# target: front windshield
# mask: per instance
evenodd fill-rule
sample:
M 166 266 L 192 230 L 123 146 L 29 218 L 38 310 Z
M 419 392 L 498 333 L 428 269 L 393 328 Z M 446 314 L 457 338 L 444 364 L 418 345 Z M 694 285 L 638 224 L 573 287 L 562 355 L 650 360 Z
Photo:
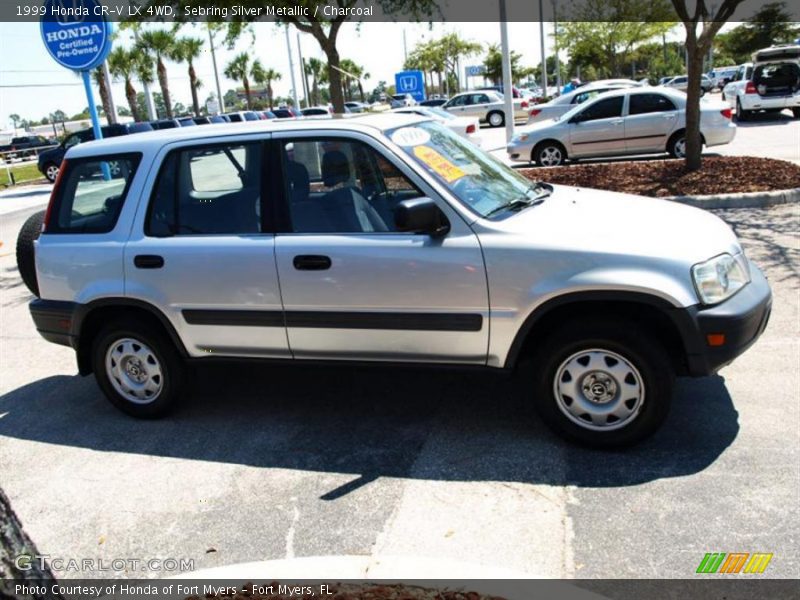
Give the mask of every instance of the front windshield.
M 441 124 L 429 121 L 388 131 L 386 135 L 439 182 L 451 190 L 456 197 L 475 212 L 486 217 L 496 213 L 504 207 L 519 201 L 532 201 L 547 191 L 543 186 L 527 179 Z

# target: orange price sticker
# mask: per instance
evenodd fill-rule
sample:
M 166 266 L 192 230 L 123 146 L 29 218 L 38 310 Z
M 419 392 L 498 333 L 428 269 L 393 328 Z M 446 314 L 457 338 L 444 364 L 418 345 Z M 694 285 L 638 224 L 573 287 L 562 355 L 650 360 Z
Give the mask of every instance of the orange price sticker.
M 425 146 L 416 146 L 414 149 L 414 155 L 441 177 L 448 183 L 452 183 L 465 175 L 464 171 L 452 163 L 432 148 Z

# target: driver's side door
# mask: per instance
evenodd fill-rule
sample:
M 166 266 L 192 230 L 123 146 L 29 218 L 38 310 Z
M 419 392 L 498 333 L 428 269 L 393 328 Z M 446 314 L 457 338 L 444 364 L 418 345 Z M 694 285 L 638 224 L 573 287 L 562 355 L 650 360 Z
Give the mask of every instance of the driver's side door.
M 458 215 L 415 173 L 372 137 L 350 132 L 322 136 L 314 133 L 288 132 L 275 134 L 283 171 L 283 224 L 276 238 L 275 252 L 290 349 L 295 358 L 444 362 L 485 364 L 488 340 L 488 291 L 482 255 L 476 236 Z M 393 211 L 399 201 L 424 196 L 432 197 L 450 222 L 450 232 L 442 237 L 396 231 Z
M 578 113 L 569 122 L 569 133 L 571 150 L 569 154 L 573 157 L 585 157 L 620 154 L 625 154 L 626 144 L 624 120 L 622 116 L 623 112 L 624 96 L 614 96 L 614 97 L 597 100 L 588 105 L 584 110 Z

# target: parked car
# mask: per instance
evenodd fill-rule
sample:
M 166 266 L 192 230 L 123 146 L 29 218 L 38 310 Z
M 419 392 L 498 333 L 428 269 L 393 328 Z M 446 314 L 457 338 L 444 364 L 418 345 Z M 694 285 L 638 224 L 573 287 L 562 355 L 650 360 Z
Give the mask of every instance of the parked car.
M 236 111 L 225 114 L 231 122 L 257 121 L 261 119 L 259 117 L 255 112 L 251 111 Z
M 671 88 L 685 93 L 688 89 L 688 76 L 683 75 L 681 76 L 674 77 L 662 85 L 664 87 Z M 701 96 L 713 89 L 713 84 L 711 80 L 707 75 L 703 74 L 701 77 L 701 91 L 700 89 Z
M 183 116 L 176 119 L 180 127 L 189 127 L 196 126 L 197 124 L 192 116 Z
M 29 306 L 36 328 L 47 341 L 75 348 L 79 374 L 93 374 L 112 405 L 135 417 L 155 417 L 168 412 L 187 391 L 187 365 L 200 368 L 219 359 L 448 364 L 518 373 L 526 399 L 552 428 L 569 439 L 604 447 L 632 444 L 655 432 L 668 414 L 675 375 L 707 376 L 731 362 L 756 340 L 768 324 L 772 293 L 761 271 L 746 256 L 733 231 L 714 214 L 668 201 L 533 182 L 439 124 L 411 115 L 386 114 L 325 121 L 261 122 L 248 128 L 217 126 L 132 139 L 123 137 L 71 148 L 47 211 L 26 222 L 20 237 L 21 273 L 37 297 Z M 116 177 L 106 181 L 102 166 L 112 159 L 125 163 Z M 265 151 L 279 159 L 264 161 Z
M 482 144 L 478 135 L 480 125 L 478 117 L 464 117 L 456 116 L 449 112 L 438 107 L 428 107 L 418 106 L 393 109 L 393 112 L 405 114 L 413 114 L 428 118 L 434 121 L 438 122 L 464 138 L 479 146 Z
M 499 85 L 497 86 L 487 86 L 476 88 L 475 87 L 475 91 L 494 91 L 500 94 L 500 95 L 504 95 L 503 86 Z M 512 85 L 512 90 L 513 98 L 517 98 L 520 99 L 524 97 L 521 90 L 513 86 Z
M 302 116 L 301 112 L 292 108 L 286 107 L 279 107 L 271 110 L 275 117 L 279 119 L 290 118 L 294 118 Z
M 441 108 L 458 116 L 477 117 L 480 122 L 485 122 L 494 127 L 504 126 L 505 120 L 505 103 L 504 98 L 499 92 L 489 90 L 487 91 L 477 91 L 463 92 L 455 95 L 446 102 Z M 527 118 L 529 103 L 523 99 L 513 99 L 514 119 Z
M 317 117 L 322 116 L 329 117 L 333 115 L 332 108 L 325 106 L 317 106 L 305 108 L 300 111 L 302 116 L 308 117 L 311 116 L 315 116 Z
M 646 154 L 666 152 L 677 158 L 685 156 L 685 110 L 687 98 L 684 93 L 666 88 L 629 88 L 604 93 L 590 101 L 575 107 L 558 119 L 537 123 L 520 129 L 507 146 L 508 157 L 514 162 L 534 162 L 541 166 L 559 166 L 569 159 Z M 705 147 L 730 143 L 736 134 L 736 127 L 732 120 L 732 111 L 722 102 L 708 99 L 701 103 L 701 132 Z
M 92 128 L 88 128 L 70 135 L 57 146 L 40 152 L 38 156 L 37 168 L 49 181 L 54 182 L 57 178 L 62 161 L 68 149 L 81 143 L 94 140 L 94 133 Z M 152 125 L 147 122 L 132 122 L 134 123 L 116 124 L 101 126 L 101 132 L 104 138 L 115 137 L 149 131 L 153 131 Z
M 772 47 L 757 51 L 752 56 L 753 62 L 741 65 L 734 80 L 723 89 L 723 97 L 736 112 L 737 119 L 745 121 L 758 111 L 779 112 L 785 109 L 791 109 L 795 118 L 800 118 L 800 46 L 789 45 Z
M 416 100 L 409 94 L 394 94 L 389 97 L 390 109 L 399 108 L 408 106 L 412 106 L 416 104 Z
M 636 87 L 628 83 L 605 83 L 601 82 L 587 84 L 542 104 L 536 104 L 530 108 L 526 124 L 531 124 L 544 121 L 558 117 L 571 110 L 577 105 L 581 104 L 607 91 Z
M 39 135 L 33 135 L 29 136 L 13 137 L 8 145 L 0 146 L 0 159 L 23 158 L 36 155 L 40 148 L 44 148 L 54 145 L 56 142 Z
M 355 113 L 360 113 L 365 112 L 369 110 L 369 105 L 365 103 L 356 101 L 348 101 L 350 102 L 345 102 L 345 106 L 350 112 Z
M 261 111 L 256 111 L 262 121 L 263 120 L 273 119 L 277 118 L 275 114 L 271 111 L 269 110 L 265 110 Z
M 163 120 L 151 121 L 150 124 L 154 130 L 167 129 L 181 127 L 181 125 L 177 119 L 161 119 Z
M 739 67 L 735 66 L 719 67 L 714 68 L 708 75 L 711 80 L 713 88 L 714 89 L 722 90 L 735 76 Z
M 420 106 L 429 107 L 440 107 L 447 102 L 447 98 L 432 98 L 423 101 L 419 103 Z

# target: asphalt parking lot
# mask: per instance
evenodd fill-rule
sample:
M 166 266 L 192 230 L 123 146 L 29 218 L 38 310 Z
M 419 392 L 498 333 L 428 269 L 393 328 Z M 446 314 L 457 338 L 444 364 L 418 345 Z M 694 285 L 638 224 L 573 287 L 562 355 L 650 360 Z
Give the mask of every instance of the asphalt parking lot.
M 40 192 L 22 189 L 0 196 L 0 484 L 40 552 L 57 557 L 189 557 L 198 569 L 258 560 L 335 555 L 436 558 L 504 568 L 540 577 L 691 577 L 705 552 L 774 552 L 766 577 L 800 577 L 800 405 L 797 391 L 800 387 L 800 208 L 795 204 L 770 209 L 717 211 L 739 234 L 750 257 L 766 271 L 775 295 L 771 325 L 756 345 L 717 376 L 679 382 L 666 426 L 653 439 L 628 451 L 598 452 L 573 447 L 552 435 L 535 417 L 523 418 L 514 382 L 495 375 L 424 369 L 218 366 L 197 374 L 189 403 L 172 417 L 154 422 L 132 421 L 109 406 L 92 379 L 77 376 L 72 351 L 44 342 L 35 331 L 26 307 L 29 296 L 17 273 L 12 245 L 22 221 L 44 201 Z

